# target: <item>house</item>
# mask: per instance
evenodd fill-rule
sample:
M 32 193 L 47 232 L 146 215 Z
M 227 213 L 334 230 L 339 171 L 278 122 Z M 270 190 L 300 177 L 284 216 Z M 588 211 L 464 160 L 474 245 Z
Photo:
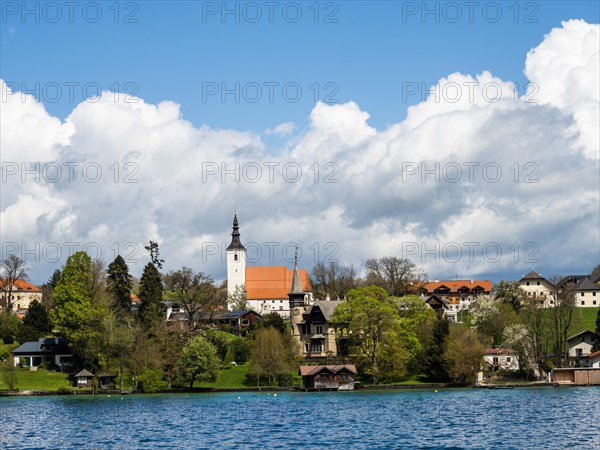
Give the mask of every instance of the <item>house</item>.
M 588 277 L 583 277 L 574 287 L 575 302 L 575 306 L 582 307 L 597 307 L 600 303 L 600 287 L 596 284 Z
M 116 385 L 117 375 L 113 373 L 107 372 L 98 372 L 97 376 L 100 389 L 114 389 Z
M 303 387 L 308 389 L 343 390 L 354 390 L 354 379 L 357 373 L 355 365 L 320 365 L 318 366 L 300 366 L 298 374 L 302 377 Z
M 23 344 L 12 351 L 15 366 L 20 365 L 26 367 L 37 367 L 43 363 L 53 364 L 62 371 L 66 370 L 71 363 L 72 359 L 72 353 L 68 347 L 66 339 L 62 338 L 41 338 L 37 341 L 24 342 Z
M 596 341 L 597 337 L 595 333 L 588 330 L 584 330 L 568 338 L 567 339 L 568 353 L 570 358 L 574 359 L 576 363 L 581 361 L 583 358 L 587 358 L 591 351 Z
M 532 271 L 522 277 L 518 282 L 520 286 L 527 294 L 528 298 L 533 300 L 537 303 L 544 307 L 549 307 L 555 304 L 555 292 L 556 288 L 553 283 L 547 280 L 537 272 Z
M 229 325 L 234 333 L 240 335 L 245 335 L 256 323 L 260 315 L 255 312 L 254 310 L 245 310 L 220 312 L 215 315 L 214 320 L 221 325 Z
M 516 353 L 510 349 L 502 349 L 494 348 L 492 349 L 486 349 L 484 355 L 484 367 L 493 372 L 500 370 L 519 371 L 519 365 Z
M 290 314 L 288 298 L 288 290 L 293 278 L 293 272 L 283 266 L 246 266 L 246 249 L 241 242 L 237 214 L 234 214 L 232 238 L 231 244 L 226 248 L 227 272 L 227 295 L 232 295 L 240 288 L 244 290 L 246 294 L 248 307 L 262 315 L 274 312 L 285 318 L 289 318 Z M 307 270 L 300 270 L 299 274 L 306 302 L 312 302 L 312 289 Z M 229 309 L 233 307 L 228 304 Z
M 432 308 L 441 319 L 446 318 L 452 322 L 457 322 L 457 314 L 456 310 L 451 309 L 449 304 L 448 304 L 447 300 L 435 294 L 431 294 L 430 296 L 424 298 L 425 302 Z
M 302 320 L 296 323 L 296 329 L 299 331 L 296 337 L 300 344 L 301 353 L 305 358 L 309 358 L 335 356 L 338 354 L 335 329 L 331 327 L 329 323 L 335 309 L 342 301 L 336 300 L 317 300 L 313 305 L 308 307 L 302 314 Z
M 88 371 L 84 369 L 83 369 L 75 375 L 75 386 L 78 387 L 93 387 L 93 381 L 95 377 L 95 375 Z
M 37 299 L 41 304 L 42 298 L 42 290 L 26 281 L 18 278 L 12 285 L 12 290 L 11 290 L 7 280 L 0 278 L 0 309 L 10 309 L 15 312 L 21 312 L 27 310 L 29 307 L 30 303 Z M 8 292 L 10 289 L 10 299 Z
M 599 350 L 588 355 L 589 361 L 588 367 L 596 368 L 600 368 L 600 350 Z
M 457 312 L 463 309 L 468 308 L 475 299 L 481 295 L 490 295 L 492 290 L 492 284 L 491 280 L 435 280 L 424 283 L 419 289 L 422 298 L 427 298 L 434 294 L 439 298 L 444 300 L 449 305 L 449 311 Z

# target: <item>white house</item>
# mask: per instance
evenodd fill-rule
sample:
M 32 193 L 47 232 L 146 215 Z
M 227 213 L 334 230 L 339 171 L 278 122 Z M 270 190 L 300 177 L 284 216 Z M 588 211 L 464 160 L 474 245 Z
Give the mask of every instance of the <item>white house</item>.
M 583 358 L 588 356 L 591 352 L 592 348 L 596 341 L 596 334 L 588 330 L 585 330 L 572 336 L 567 339 L 567 343 L 569 350 L 569 358 Z
M 574 289 L 575 293 L 575 306 L 582 307 L 597 307 L 600 303 L 600 286 L 592 282 L 592 281 L 589 277 L 585 277 L 576 285 Z
M 495 348 L 493 349 L 486 349 L 484 356 L 485 367 L 486 365 L 488 370 L 495 371 L 502 369 L 506 370 L 515 371 L 519 371 L 519 365 L 516 353 L 510 349 L 501 349 Z
M 532 271 L 520 278 L 519 283 L 520 287 L 527 293 L 528 298 L 533 300 L 545 307 L 551 307 L 555 301 L 555 286 L 541 275 L 536 272 Z

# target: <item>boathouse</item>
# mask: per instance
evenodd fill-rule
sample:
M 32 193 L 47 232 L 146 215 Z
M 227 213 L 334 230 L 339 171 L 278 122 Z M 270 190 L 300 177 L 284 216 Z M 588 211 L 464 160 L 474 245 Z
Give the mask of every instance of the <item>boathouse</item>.
M 322 365 L 320 366 L 299 366 L 299 373 L 302 377 L 303 385 L 304 389 L 343 390 L 354 390 L 354 378 L 357 373 L 355 365 Z
M 600 368 L 555 368 L 552 372 L 554 382 L 560 385 L 576 385 L 581 386 L 600 385 Z

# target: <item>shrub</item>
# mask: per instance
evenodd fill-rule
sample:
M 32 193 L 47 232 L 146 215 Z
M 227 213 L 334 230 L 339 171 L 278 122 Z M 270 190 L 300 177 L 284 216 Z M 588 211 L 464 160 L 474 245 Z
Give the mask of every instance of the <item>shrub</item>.
M 291 373 L 289 372 L 283 372 L 285 373 L 280 373 L 278 376 L 278 386 L 283 387 L 289 387 L 293 385 L 293 377 Z
M 10 357 L 10 353 L 6 350 L 4 349 L 0 349 L 0 362 L 4 362 L 6 360 Z
M 250 347 L 246 341 L 241 338 L 237 338 L 232 341 L 230 345 L 230 349 L 232 353 L 233 357 L 233 361 L 239 364 L 243 364 L 249 360 L 251 353 Z
M 64 386 L 60 386 L 57 391 L 58 394 L 61 395 L 68 395 L 72 394 L 72 388 L 71 388 Z
M 4 335 L 3 338 L 4 344 L 9 344 L 7 345 L 13 344 L 15 340 L 13 335 L 8 334 L 6 335 Z
M 159 369 L 146 369 L 138 378 L 138 380 L 140 387 L 144 393 L 154 393 L 161 389 L 165 388 L 167 384 L 163 379 L 163 372 Z

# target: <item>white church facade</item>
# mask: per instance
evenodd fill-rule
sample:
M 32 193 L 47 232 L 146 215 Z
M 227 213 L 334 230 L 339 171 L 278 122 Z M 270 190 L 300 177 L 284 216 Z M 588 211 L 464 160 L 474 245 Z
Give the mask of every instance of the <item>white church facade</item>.
M 289 293 L 295 271 L 282 266 L 247 266 L 246 250 L 241 242 L 237 214 L 234 214 L 232 237 L 231 243 L 226 250 L 227 274 L 227 292 L 229 296 L 235 293 L 237 289 L 243 289 L 246 293 L 248 307 L 261 315 L 268 314 L 274 312 L 285 318 L 290 318 Z M 306 303 L 312 304 L 312 289 L 307 270 L 298 270 L 302 290 L 306 293 Z M 228 310 L 232 305 L 228 304 Z

